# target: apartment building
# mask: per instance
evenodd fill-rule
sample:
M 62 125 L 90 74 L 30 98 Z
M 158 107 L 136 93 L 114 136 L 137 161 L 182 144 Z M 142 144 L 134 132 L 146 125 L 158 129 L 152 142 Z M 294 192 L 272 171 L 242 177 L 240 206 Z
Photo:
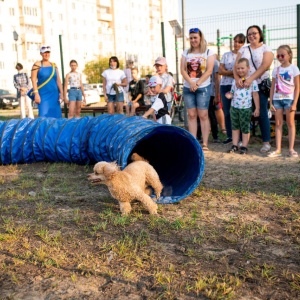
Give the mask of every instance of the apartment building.
M 164 23 L 165 47 L 166 55 L 169 65 L 169 70 L 175 72 L 175 48 L 173 31 L 169 23 L 170 20 L 178 19 L 178 0 L 47 0 L 2 0 L 0 4 L 0 88 L 12 88 L 12 77 L 15 72 L 15 65 L 18 60 L 24 65 L 26 71 L 29 72 L 33 63 L 40 58 L 39 49 L 42 44 L 46 44 L 52 46 L 51 60 L 57 64 L 62 73 L 66 74 L 69 69 L 68 63 L 72 59 L 77 59 L 79 66 L 82 71 L 86 62 L 105 56 L 116 55 L 122 60 L 131 59 L 141 68 L 151 67 L 156 57 L 162 55 L 161 21 Z M 63 69 L 61 63 L 61 55 L 63 59 Z M 62 56 L 60 51 L 62 45 Z

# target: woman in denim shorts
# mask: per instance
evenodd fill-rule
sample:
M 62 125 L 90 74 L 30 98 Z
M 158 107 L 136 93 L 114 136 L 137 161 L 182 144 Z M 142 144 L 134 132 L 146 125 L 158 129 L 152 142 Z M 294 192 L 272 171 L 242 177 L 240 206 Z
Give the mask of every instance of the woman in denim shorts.
M 123 114 L 124 98 L 124 92 L 123 88 L 127 87 L 127 79 L 124 71 L 119 69 L 119 61 L 116 56 L 112 56 L 109 60 L 109 69 L 107 69 L 101 74 L 103 77 L 103 89 L 104 97 L 108 107 L 108 114 L 115 114 L 115 103 L 116 105 L 116 109 L 118 114 Z
M 181 73 L 184 79 L 183 95 L 188 114 L 188 123 L 189 131 L 196 139 L 197 133 L 197 115 L 200 120 L 203 143 L 202 148 L 204 151 L 208 151 L 208 139 L 210 131 L 210 124 L 208 116 L 208 111 L 210 99 L 211 81 L 211 76 L 213 69 L 215 57 L 213 51 L 207 49 L 206 41 L 202 32 L 197 28 L 193 28 L 189 30 L 190 48 L 183 52 L 181 60 Z
M 71 60 L 70 63 L 71 70 L 66 76 L 65 81 L 66 83 L 64 87 L 64 99 L 68 99 L 67 103 L 69 104 L 69 110 L 68 117 L 69 119 L 74 117 L 79 118 L 80 116 L 82 102 L 82 98 L 83 98 L 85 103 L 85 97 L 83 83 L 82 85 L 81 73 L 77 72 L 76 70 L 78 66 L 76 60 Z M 69 86 L 68 98 L 66 97 L 68 84 Z

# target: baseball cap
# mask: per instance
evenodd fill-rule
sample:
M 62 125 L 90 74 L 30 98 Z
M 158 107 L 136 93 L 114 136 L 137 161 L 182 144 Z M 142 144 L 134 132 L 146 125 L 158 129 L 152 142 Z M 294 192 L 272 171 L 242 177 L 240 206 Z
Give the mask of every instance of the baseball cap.
M 152 76 L 149 81 L 148 86 L 150 87 L 154 87 L 159 84 L 162 84 L 162 79 L 158 76 Z
M 154 67 L 156 64 L 161 65 L 167 65 L 167 62 L 165 57 L 158 57 L 155 61 Z
M 41 45 L 40 52 L 40 53 L 51 52 L 51 48 L 52 47 L 48 46 L 43 45 L 42 47 Z

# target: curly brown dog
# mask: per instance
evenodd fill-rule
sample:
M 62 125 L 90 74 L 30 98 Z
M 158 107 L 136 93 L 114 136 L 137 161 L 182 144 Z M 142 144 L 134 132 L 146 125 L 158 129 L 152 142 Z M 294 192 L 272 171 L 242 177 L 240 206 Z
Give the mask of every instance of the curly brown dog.
M 139 200 L 151 214 L 157 214 L 157 205 L 150 197 L 151 190 L 150 186 L 155 190 L 156 199 L 158 199 L 163 188 L 158 175 L 154 168 L 143 158 L 135 153 L 131 157 L 132 161 L 122 172 L 116 162 L 110 162 L 110 163 L 103 161 L 96 163 L 94 167 L 94 173 L 88 175 L 88 179 L 93 183 L 101 183 L 107 185 L 108 188 L 112 196 L 119 201 L 120 208 L 122 215 L 126 215 L 130 213 L 131 209 L 131 202 L 134 200 Z

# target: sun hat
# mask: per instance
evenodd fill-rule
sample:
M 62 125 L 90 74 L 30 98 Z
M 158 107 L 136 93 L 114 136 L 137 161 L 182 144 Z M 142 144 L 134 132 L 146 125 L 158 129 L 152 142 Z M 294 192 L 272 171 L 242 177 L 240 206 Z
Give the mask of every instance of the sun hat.
M 155 61 L 155 62 L 154 66 L 158 64 L 159 65 L 167 65 L 167 62 L 165 57 L 158 57 Z
M 160 76 L 152 76 L 149 81 L 148 86 L 150 87 L 154 87 L 159 84 L 162 84 L 162 78 L 161 80 Z
M 40 52 L 40 53 L 51 52 L 51 47 L 49 46 L 43 45 L 42 47 L 41 45 Z

